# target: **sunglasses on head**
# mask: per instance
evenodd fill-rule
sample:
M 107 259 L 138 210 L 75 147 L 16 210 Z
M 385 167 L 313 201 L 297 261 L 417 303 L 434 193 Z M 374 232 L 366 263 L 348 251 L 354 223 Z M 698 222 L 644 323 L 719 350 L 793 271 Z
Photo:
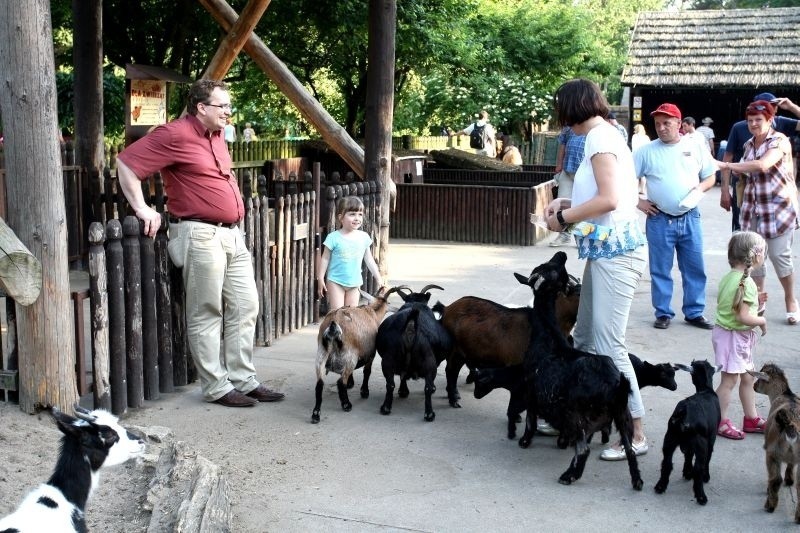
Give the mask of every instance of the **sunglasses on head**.
M 758 104 L 760 105 L 753 105 L 749 106 L 749 109 L 752 110 L 761 111 L 765 111 L 769 109 L 766 106 L 762 105 Z

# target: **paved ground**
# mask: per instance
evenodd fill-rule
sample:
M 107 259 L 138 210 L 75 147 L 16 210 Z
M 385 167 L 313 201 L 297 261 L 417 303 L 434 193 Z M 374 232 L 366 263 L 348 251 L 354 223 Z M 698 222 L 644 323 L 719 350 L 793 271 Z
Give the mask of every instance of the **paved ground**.
M 553 438 L 537 437 L 526 451 L 505 438 L 506 391 L 497 391 L 480 401 L 471 397 L 472 386 L 460 382 L 463 409 L 450 409 L 445 396 L 444 365 L 440 368 L 434 405 L 436 421 L 423 422 L 423 383 L 411 382 L 409 399 L 395 399 L 392 416 L 379 415 L 385 387 L 376 358 L 369 399 L 363 399 L 352 389 L 353 411 L 347 414 L 340 409 L 332 374 L 327 378 L 320 425 L 309 423 L 314 399 L 315 326 L 311 326 L 256 351 L 260 376 L 288 395 L 283 403 L 238 410 L 203 403 L 195 385 L 131 413 L 128 422 L 140 425 L 165 425 L 227 471 L 234 489 L 235 531 L 276 531 L 516 531 L 523 527 L 541 531 L 631 530 L 652 531 L 721 531 L 784 530 L 792 526 L 794 498 L 788 489 L 782 489 L 780 506 L 772 516 L 762 511 L 766 486 L 762 436 L 749 435 L 744 441 L 718 440 L 712 463 L 708 505 L 702 508 L 693 501 L 691 485 L 673 473 L 670 489 L 663 496 L 653 493 L 661 459 L 660 448 L 667 420 L 676 402 L 694 391 L 687 373 L 678 374 L 679 391 L 644 389 L 643 396 L 647 409 L 645 427 L 652 449 L 639 460 L 646 488 L 641 492 L 632 491 L 626 464 L 598 461 L 601 443 L 595 442 L 583 479 L 571 486 L 558 485 L 557 478 L 567 467 L 572 452 L 557 449 Z M 524 305 L 531 299 L 530 290 L 515 281 L 512 272 L 526 273 L 552 255 L 554 248 L 467 245 L 439 242 L 392 241 L 390 252 L 390 279 L 393 284 L 406 283 L 418 288 L 433 281 L 447 289 L 436 297 L 447 303 L 465 295 L 476 295 L 511 305 Z M 652 362 L 682 362 L 713 357 L 709 333 L 681 323 L 679 288 L 674 296 L 678 315 L 669 330 L 654 330 L 647 275 L 638 288 L 629 326 L 629 350 Z M 770 272 L 767 289 L 773 299 L 767 309 L 768 333 L 760 342 L 756 357 L 757 365 L 769 360 L 782 365 L 793 383 L 800 381 L 799 327 L 785 326 L 778 282 Z M 701 203 L 704 220 L 709 291 L 708 317 L 713 319 L 716 283 L 727 269 L 726 248 L 730 219 L 718 206 L 719 189 L 713 189 Z M 583 268 L 572 247 L 567 269 L 580 276 Z M 732 419 L 741 421 L 741 409 L 737 400 L 732 407 Z M 766 416 L 769 401 L 759 396 L 759 411 Z

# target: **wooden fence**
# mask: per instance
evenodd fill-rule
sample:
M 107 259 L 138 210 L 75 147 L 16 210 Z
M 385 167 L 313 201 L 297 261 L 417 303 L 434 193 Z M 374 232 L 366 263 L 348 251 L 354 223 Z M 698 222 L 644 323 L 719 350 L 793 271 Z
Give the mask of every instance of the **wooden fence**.
M 423 169 L 423 182 L 431 184 L 477 185 L 518 186 L 532 186 L 544 183 L 553 179 L 553 172 L 531 171 L 507 171 L 448 169 L 429 167 Z
M 533 245 L 548 236 L 546 231 L 530 223 L 530 213 L 542 213 L 552 199 L 553 180 L 534 186 L 499 186 L 428 184 L 397 184 L 397 200 L 390 227 L 390 238 L 425 239 L 477 243 L 520 245 Z

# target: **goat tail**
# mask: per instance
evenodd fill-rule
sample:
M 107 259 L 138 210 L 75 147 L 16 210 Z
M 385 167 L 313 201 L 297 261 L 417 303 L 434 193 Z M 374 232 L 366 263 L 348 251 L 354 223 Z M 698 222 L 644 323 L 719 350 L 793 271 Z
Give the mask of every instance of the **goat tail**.
M 440 316 L 442 316 L 443 315 L 446 308 L 441 302 L 437 301 L 432 307 L 432 311 Z
M 321 339 L 323 348 L 327 351 L 329 351 L 333 345 L 337 351 L 343 349 L 343 332 L 340 326 L 335 321 L 331 321 L 330 325 L 324 331 Z

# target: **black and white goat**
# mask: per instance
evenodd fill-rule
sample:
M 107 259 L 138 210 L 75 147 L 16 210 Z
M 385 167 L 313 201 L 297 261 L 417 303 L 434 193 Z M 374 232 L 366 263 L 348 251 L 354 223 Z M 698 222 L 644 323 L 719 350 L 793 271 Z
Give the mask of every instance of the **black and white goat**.
M 142 454 L 145 448 L 145 443 L 119 425 L 117 417 L 104 410 L 89 411 L 75 405 L 76 418 L 53 408 L 51 413 L 59 429 L 63 434 L 60 451 L 54 472 L 46 483 L 42 484 L 28 494 L 14 513 L 0 520 L 0 533 L 71 533 L 87 531 L 84 512 L 87 502 L 98 482 L 101 468 L 118 465 Z
M 749 372 L 755 377 L 754 390 L 769 397 L 770 401 L 770 410 L 765 427 L 764 443 L 767 471 L 767 497 L 764 507 L 768 512 L 774 512 L 779 500 L 779 493 L 782 481 L 788 487 L 795 483 L 796 497 L 795 514 L 794 518 L 796 523 L 800 523 L 800 485 L 797 481 L 795 469 L 800 467 L 800 398 L 790 389 L 787 378 L 783 370 L 775 364 L 768 363 L 758 372 Z M 783 481 L 780 470 L 784 462 L 786 466 Z
M 379 327 L 376 344 L 381 358 L 382 371 L 386 380 L 386 397 L 379 411 L 385 415 L 390 414 L 392 409 L 395 375 L 399 375 L 401 380 L 398 394 L 402 399 L 409 395 L 407 379 L 425 378 L 425 405 L 424 420 L 432 421 L 436 418 L 432 406 L 432 396 L 436 389 L 434 383 L 438 367 L 453 347 L 450 335 L 437 319 L 428 305 L 430 296 L 429 290 L 433 288 L 444 290 L 436 285 L 427 285 L 418 293 L 398 291 L 405 303 L 397 312 L 385 318 Z
M 643 485 L 635 453 L 632 448 L 633 426 L 627 400 L 632 386 L 628 379 L 618 370 L 610 357 L 578 350 L 572 347 L 557 326 L 555 308 L 556 296 L 567 287 L 568 276 L 565 266 L 567 258 L 565 252 L 557 252 L 551 260 L 535 268 L 529 277 L 515 274 L 519 282 L 530 286 L 535 294 L 531 328 L 531 337 L 523 362 L 527 401 L 526 430 L 519 442 L 521 447 L 529 447 L 535 432 L 537 417 L 542 417 L 561 433 L 563 440 L 575 444 L 575 454 L 568 469 L 558 478 L 561 484 L 570 484 L 581 478 L 590 452 L 588 442 L 591 435 L 613 422 L 620 435 L 620 442 L 625 451 L 633 488 L 640 491 Z
M 393 287 L 377 295 L 374 301 L 369 304 L 355 307 L 345 307 L 329 312 L 320 323 L 318 338 L 318 347 L 315 366 L 316 372 L 315 405 L 312 412 L 312 423 L 319 423 L 324 382 L 323 378 L 329 372 L 340 374 L 337 384 L 339 398 L 343 410 L 348 412 L 353 408 L 346 390 L 354 385 L 352 374 L 357 368 L 364 367 L 362 384 L 360 392 L 362 398 L 368 398 L 369 394 L 368 384 L 376 349 L 375 345 L 378 328 L 388 309 L 388 297 L 402 287 Z
M 713 388 L 713 376 L 716 369 L 705 360 L 691 362 L 691 366 L 676 364 L 676 368 L 690 372 L 696 390 L 695 394 L 679 401 L 669 420 L 662 448 L 663 454 L 660 479 L 655 486 L 655 492 L 660 494 L 666 491 L 673 466 L 672 457 L 678 446 L 684 455 L 683 479 L 692 479 L 695 499 L 698 504 L 705 505 L 708 500 L 704 490 L 704 484 L 710 480 L 709 466 L 721 417 L 718 397 Z

